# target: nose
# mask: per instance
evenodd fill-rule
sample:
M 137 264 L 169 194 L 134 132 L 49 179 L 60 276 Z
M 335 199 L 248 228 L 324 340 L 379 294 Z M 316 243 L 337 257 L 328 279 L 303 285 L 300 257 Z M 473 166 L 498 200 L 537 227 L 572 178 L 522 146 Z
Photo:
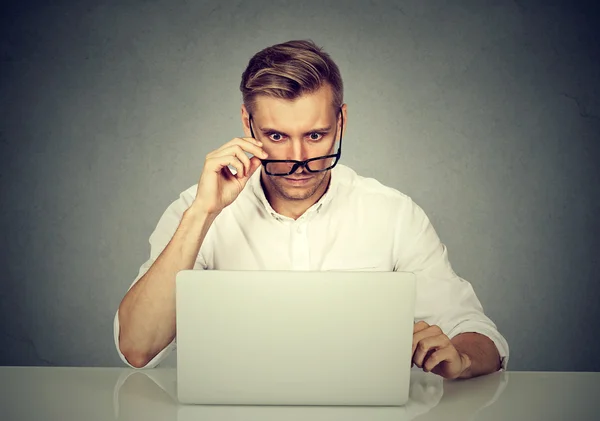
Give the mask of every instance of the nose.
M 289 159 L 301 161 L 308 159 L 308 151 L 304 142 L 296 139 L 290 142 L 291 146 L 291 150 L 290 152 L 291 156 Z
M 290 144 L 291 152 L 290 150 L 291 155 L 290 159 L 298 161 L 304 161 L 307 157 L 307 151 L 305 147 L 305 142 L 294 139 Z M 307 172 L 305 168 L 299 166 L 293 174 L 301 174 Z

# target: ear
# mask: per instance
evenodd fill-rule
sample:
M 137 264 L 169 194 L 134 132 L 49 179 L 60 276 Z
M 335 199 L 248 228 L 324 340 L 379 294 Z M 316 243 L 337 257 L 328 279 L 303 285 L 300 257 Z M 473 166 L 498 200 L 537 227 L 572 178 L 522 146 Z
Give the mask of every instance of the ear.
M 241 114 L 242 124 L 245 136 L 246 137 L 251 137 L 251 132 L 249 124 L 249 114 L 244 104 L 242 104 L 241 109 Z
M 342 136 L 345 137 L 346 135 L 346 130 L 348 122 L 347 117 L 347 105 L 348 104 L 344 103 L 341 108 L 342 110 L 343 121 L 343 125 Z

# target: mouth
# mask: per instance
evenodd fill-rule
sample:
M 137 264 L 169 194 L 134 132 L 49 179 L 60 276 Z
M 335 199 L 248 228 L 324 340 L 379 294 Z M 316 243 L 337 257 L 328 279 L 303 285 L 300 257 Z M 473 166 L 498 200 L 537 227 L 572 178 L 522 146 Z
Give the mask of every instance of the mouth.
M 296 178 L 284 177 L 284 178 L 289 184 L 296 185 L 302 185 L 308 183 L 312 178 L 313 177 Z

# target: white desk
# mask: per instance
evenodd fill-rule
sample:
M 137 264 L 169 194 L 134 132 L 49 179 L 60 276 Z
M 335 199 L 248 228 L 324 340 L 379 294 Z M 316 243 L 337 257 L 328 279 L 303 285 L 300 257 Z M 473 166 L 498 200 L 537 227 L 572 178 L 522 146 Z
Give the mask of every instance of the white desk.
M 0 421 L 35 420 L 53 421 L 80 420 L 190 421 L 269 420 L 286 421 L 339 421 L 478 420 L 492 421 L 497 420 L 600 420 L 600 373 L 512 372 L 502 373 L 461 381 L 445 381 L 436 375 L 424 373 L 417 369 L 412 372 L 409 404 L 402 407 L 296 407 L 274 406 L 213 406 L 179 405 L 176 400 L 176 369 L 135 370 L 116 368 L 23 367 L 0 367 Z

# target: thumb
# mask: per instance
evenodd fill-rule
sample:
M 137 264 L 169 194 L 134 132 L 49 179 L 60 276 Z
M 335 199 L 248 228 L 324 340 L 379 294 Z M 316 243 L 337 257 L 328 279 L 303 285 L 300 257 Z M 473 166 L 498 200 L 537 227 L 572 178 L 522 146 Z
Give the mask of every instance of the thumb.
M 250 178 L 254 173 L 262 164 L 259 158 L 255 157 L 252 157 L 250 160 L 250 169 L 248 173 L 248 178 Z
M 257 157 L 252 157 L 250 160 L 250 168 L 247 175 L 243 177 L 239 178 L 242 188 L 244 188 L 249 180 L 250 178 L 255 172 L 262 164 L 260 160 L 261 159 L 255 158 Z

